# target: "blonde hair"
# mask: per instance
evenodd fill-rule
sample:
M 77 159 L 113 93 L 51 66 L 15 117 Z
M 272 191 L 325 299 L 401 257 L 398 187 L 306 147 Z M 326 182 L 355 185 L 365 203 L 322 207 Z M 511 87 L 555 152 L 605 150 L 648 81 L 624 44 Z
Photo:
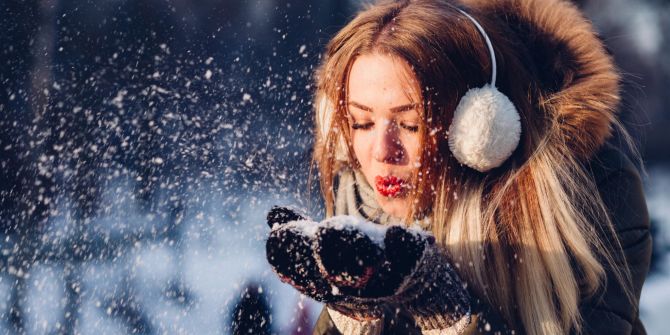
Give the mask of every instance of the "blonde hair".
M 433 233 L 449 252 L 459 271 L 472 288 L 502 314 L 511 325 L 532 334 L 579 332 L 582 328 L 578 302 L 585 296 L 593 294 L 603 283 L 605 276 L 604 264 L 613 269 L 616 279 L 630 287 L 628 273 L 618 267 L 599 230 L 615 235 L 605 207 L 598 195 L 597 186 L 585 167 L 584 161 L 601 143 L 566 136 L 566 127 L 572 126 L 569 112 L 577 108 L 570 98 L 577 95 L 584 86 L 551 92 L 543 83 L 540 65 L 532 66 L 533 59 L 508 28 L 474 9 L 443 1 L 417 0 L 413 1 L 381 2 L 362 11 L 329 42 L 322 64 L 316 74 L 316 138 L 314 159 L 319 169 L 320 182 L 328 216 L 333 214 L 334 197 L 333 182 L 336 173 L 344 164 L 355 169 L 357 164 L 351 147 L 346 108 L 348 73 L 357 55 L 375 52 L 390 54 L 408 61 L 420 84 L 423 107 L 425 152 L 416 179 L 418 186 L 413 196 L 418 204 L 407 218 L 412 219 L 426 205 L 429 209 Z M 486 46 L 475 26 L 458 12 L 457 6 L 476 17 L 490 36 L 499 59 L 498 88 L 514 102 L 521 116 L 523 133 L 519 147 L 508 161 L 485 175 L 463 167 L 449 153 L 445 132 L 459 99 L 469 88 L 481 86 L 489 79 L 491 65 Z M 599 71 L 591 79 L 598 82 L 600 94 L 595 100 L 610 122 L 626 136 L 626 131 L 611 114 L 618 101 L 618 74 L 606 71 L 598 78 Z M 576 9 L 557 1 L 560 6 Z

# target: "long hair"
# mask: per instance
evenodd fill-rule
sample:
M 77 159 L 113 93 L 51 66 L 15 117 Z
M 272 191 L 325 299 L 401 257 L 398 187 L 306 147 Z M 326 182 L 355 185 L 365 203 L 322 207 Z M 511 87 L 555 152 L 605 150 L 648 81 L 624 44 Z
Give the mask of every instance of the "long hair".
M 333 214 L 334 198 L 333 179 L 342 166 L 358 168 L 351 146 L 346 106 L 348 74 L 356 56 L 376 52 L 400 58 L 410 64 L 421 90 L 424 152 L 416 179 L 417 187 L 413 195 L 416 205 L 406 219 L 410 221 L 420 212 L 429 212 L 432 231 L 451 256 L 461 274 L 475 292 L 497 309 L 511 325 L 532 334 L 580 332 L 581 320 L 578 305 L 581 298 L 593 294 L 603 283 L 605 276 L 604 264 L 614 269 L 617 280 L 628 283 L 629 274 L 614 263 L 615 256 L 599 235 L 601 226 L 613 233 L 612 223 L 584 164 L 610 135 L 611 128 L 620 126 L 614 114 L 619 98 L 619 77 L 606 53 L 587 22 L 573 5 L 562 1 L 503 1 L 507 17 L 487 15 L 486 1 L 471 0 L 471 8 L 453 1 L 418 0 L 414 1 L 382 1 L 363 10 L 330 41 L 315 78 L 316 140 L 313 158 L 317 165 L 328 217 Z M 498 62 L 498 87 L 515 105 L 520 114 L 522 135 L 518 148 L 502 166 L 484 174 L 462 166 L 450 154 L 446 132 L 459 99 L 471 88 L 482 86 L 489 81 L 492 64 L 484 40 L 473 24 L 457 8 L 461 8 L 478 20 L 492 40 Z M 582 62 L 560 61 L 537 52 L 548 46 L 547 53 L 558 50 Z M 576 47 L 568 43 L 571 38 L 577 43 L 587 43 L 587 47 Z

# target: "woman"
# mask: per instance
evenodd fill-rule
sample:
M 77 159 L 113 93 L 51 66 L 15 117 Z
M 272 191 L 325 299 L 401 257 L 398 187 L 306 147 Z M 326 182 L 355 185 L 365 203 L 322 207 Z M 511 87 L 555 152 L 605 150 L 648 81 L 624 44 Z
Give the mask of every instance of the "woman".
M 268 242 L 268 258 L 283 279 L 327 305 L 316 326 L 316 333 L 418 333 L 429 334 L 505 332 L 537 334 L 582 333 L 615 334 L 645 333 L 638 314 L 639 293 L 648 269 L 651 250 L 648 219 L 638 171 L 612 140 L 614 128 L 624 139 L 630 139 L 617 119 L 620 76 L 590 24 L 572 4 L 559 0 L 382 1 L 362 11 L 330 41 L 317 76 L 317 138 L 314 156 L 318 168 L 328 216 L 347 215 L 386 225 L 399 221 L 419 224 L 436 239 L 436 248 L 419 235 L 406 234 L 380 245 L 386 264 L 394 263 L 388 252 L 392 244 L 411 253 L 414 245 L 440 256 L 429 262 L 417 255 L 419 265 L 407 276 L 394 277 L 398 283 L 421 282 L 421 293 L 395 300 L 363 300 L 370 273 L 366 267 L 364 285 L 334 276 L 324 254 L 329 235 L 320 232 L 313 244 L 308 233 L 300 235 L 314 252 L 318 267 L 309 278 L 282 272 L 272 237 Z M 425 322 L 416 316 L 417 311 L 437 309 L 444 322 Z M 365 250 L 352 242 L 357 238 L 338 235 L 337 249 Z M 395 286 L 391 293 L 369 295 L 378 297 L 402 292 Z M 332 223 L 324 223 L 324 231 L 332 233 Z M 347 300 L 332 298 L 341 294 L 354 296 Z M 425 289 L 453 285 L 446 291 Z M 347 285 L 358 290 L 341 291 Z M 409 238 L 420 242 L 404 244 Z M 443 278 L 430 273 L 446 273 Z

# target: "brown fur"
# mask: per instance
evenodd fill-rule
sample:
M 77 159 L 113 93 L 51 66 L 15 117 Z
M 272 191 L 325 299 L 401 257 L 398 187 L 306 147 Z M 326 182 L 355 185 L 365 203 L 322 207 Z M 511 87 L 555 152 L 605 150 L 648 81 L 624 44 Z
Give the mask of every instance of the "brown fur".
M 619 93 L 620 76 L 614 64 L 594 30 L 591 24 L 572 3 L 564 0 L 462 0 L 467 6 L 479 11 L 484 15 L 494 17 L 504 21 L 530 51 L 538 74 L 536 83 L 542 94 L 539 107 L 547 112 L 553 127 L 579 158 L 588 160 L 611 135 L 612 123 L 615 118 L 620 98 Z

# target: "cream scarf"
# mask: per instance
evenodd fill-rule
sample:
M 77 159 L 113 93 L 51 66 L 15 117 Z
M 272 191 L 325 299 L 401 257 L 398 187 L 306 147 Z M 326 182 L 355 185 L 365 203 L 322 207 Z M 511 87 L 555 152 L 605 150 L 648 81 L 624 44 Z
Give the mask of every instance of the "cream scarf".
M 403 220 L 388 214 L 383 211 L 377 202 L 375 192 L 364 176 L 359 170 L 345 169 L 338 174 L 339 178 L 334 185 L 336 190 L 335 197 L 335 215 L 351 215 L 360 217 L 372 222 L 385 225 L 390 224 L 400 224 Z M 413 223 L 420 225 L 424 229 L 429 228 L 429 218 L 424 218 Z

